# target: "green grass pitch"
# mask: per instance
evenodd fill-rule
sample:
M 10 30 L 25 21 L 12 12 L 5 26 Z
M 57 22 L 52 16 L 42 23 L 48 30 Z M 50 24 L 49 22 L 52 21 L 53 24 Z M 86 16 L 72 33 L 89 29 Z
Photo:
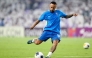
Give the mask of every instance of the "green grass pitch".
M 34 54 L 38 51 L 42 52 L 44 55 L 45 57 L 49 51 L 51 47 L 51 43 L 52 44 L 50 40 L 46 41 L 48 42 L 43 42 L 43 43 L 39 45 L 31 44 L 28 45 L 27 42 L 28 40 L 33 38 L 35 37 L 31 37 L 19 38 L 9 37 L 11 38 L 7 37 L 0 37 L 0 58 L 34 58 Z M 61 38 L 61 41 L 58 46 L 56 51 L 52 54 L 51 58 L 92 58 L 92 39 L 90 38 Z M 85 42 L 89 42 L 90 44 L 90 48 L 88 49 L 83 49 L 83 43 Z

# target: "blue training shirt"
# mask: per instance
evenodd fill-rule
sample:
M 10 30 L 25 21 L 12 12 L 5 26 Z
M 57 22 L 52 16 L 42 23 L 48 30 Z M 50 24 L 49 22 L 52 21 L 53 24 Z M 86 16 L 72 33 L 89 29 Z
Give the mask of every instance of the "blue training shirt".
M 37 19 L 41 21 L 46 20 L 47 21 L 47 25 L 45 26 L 44 30 L 47 30 L 55 32 L 60 34 L 60 17 L 62 17 L 62 18 L 66 16 L 66 14 L 65 14 L 59 10 L 55 10 L 54 12 L 50 12 L 49 10 L 45 12 L 39 17 L 41 18 Z

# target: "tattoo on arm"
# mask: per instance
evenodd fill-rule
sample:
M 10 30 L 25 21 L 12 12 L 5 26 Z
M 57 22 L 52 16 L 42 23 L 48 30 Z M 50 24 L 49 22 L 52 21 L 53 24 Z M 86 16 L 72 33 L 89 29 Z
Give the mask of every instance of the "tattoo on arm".
M 67 14 L 65 18 L 70 18 L 74 15 L 72 14 L 68 15 Z

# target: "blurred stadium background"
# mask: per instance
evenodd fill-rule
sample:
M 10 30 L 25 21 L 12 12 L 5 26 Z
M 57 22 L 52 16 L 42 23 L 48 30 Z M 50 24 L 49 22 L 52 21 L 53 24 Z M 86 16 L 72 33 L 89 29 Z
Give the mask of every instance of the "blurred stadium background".
M 49 4 L 52 0 L 0 0 L 0 58 L 35 58 L 32 56 L 36 53 L 35 52 L 39 51 L 43 52 L 44 55 L 47 55 L 48 52 L 50 47 L 51 47 L 51 42 L 49 41 L 46 42 L 48 43 L 44 43 L 40 45 L 38 46 L 40 47 L 33 45 L 27 45 L 26 42 L 30 39 L 32 39 L 39 36 L 40 35 L 42 31 L 44 26 L 45 26 L 45 21 L 44 21 L 40 23 L 32 30 L 29 29 L 31 25 L 35 20 L 39 18 L 39 17 L 44 11 L 49 9 Z M 61 28 L 61 35 L 62 39 L 59 45 L 57 50 L 56 51 L 52 56 L 54 58 L 92 58 L 92 46 L 91 48 L 92 42 L 92 0 L 53 0 L 56 1 L 57 3 L 57 9 L 59 9 L 67 14 L 76 13 L 78 13 L 78 16 L 76 17 L 69 18 L 68 20 L 63 18 L 61 18 L 61 24 L 60 22 Z M 90 48 L 88 49 L 87 50 L 83 49 L 83 43 L 85 42 L 89 42 L 90 44 Z M 45 47 L 47 48 L 42 48 Z
M 42 30 L 45 25 L 45 21 L 42 22 L 37 25 L 34 30 L 30 31 L 29 28 L 34 21 L 39 18 L 39 17 L 44 11 L 49 9 L 48 4 L 49 6 L 49 4 L 52 0 L 0 0 L 0 36 L 14 36 L 12 37 L 17 36 L 39 36 L 41 34 Z M 68 37 L 92 37 L 92 0 L 53 0 L 56 1 L 57 3 L 57 9 L 59 9 L 67 14 L 76 13 L 78 13 L 78 16 L 76 17 L 69 18 L 68 20 L 64 19 L 61 18 L 61 30 L 62 28 L 61 33 L 62 33 L 61 36 Z

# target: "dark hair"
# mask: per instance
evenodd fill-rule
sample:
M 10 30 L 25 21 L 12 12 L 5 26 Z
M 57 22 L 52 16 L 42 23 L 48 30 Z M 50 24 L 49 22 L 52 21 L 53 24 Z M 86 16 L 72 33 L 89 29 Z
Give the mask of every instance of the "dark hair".
M 52 4 L 56 5 L 58 4 L 54 1 L 50 2 L 50 4 Z

